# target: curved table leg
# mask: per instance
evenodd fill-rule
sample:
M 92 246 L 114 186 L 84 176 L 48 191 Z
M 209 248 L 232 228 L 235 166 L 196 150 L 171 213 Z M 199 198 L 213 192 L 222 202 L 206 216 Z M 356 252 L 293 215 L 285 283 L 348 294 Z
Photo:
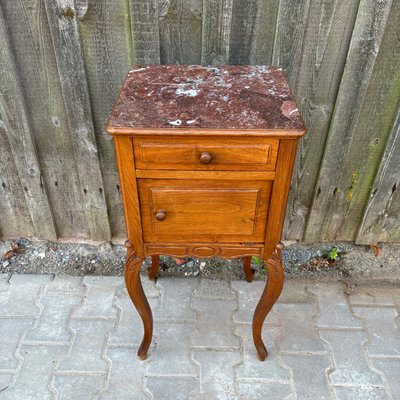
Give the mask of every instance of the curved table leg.
M 152 255 L 151 258 L 152 262 L 150 267 L 148 271 L 148 278 L 153 281 L 156 280 L 159 268 L 159 255 Z
M 137 256 L 135 253 L 131 242 L 127 241 L 126 240 L 125 245 L 127 248 L 127 257 L 125 271 L 125 281 L 128 292 L 131 299 L 142 319 L 144 328 L 144 334 L 143 339 L 138 351 L 139 358 L 143 360 L 147 358 L 147 352 L 152 339 L 153 327 L 153 320 L 152 313 L 140 280 L 140 271 L 143 259 Z
M 284 277 L 282 262 L 282 252 L 284 245 L 280 242 L 273 253 L 272 257 L 267 260 L 266 262 L 268 270 L 267 273 L 267 282 L 253 316 L 252 328 L 253 332 L 253 340 L 260 360 L 264 361 L 268 354 L 262 339 L 262 327 L 265 319 L 278 298 L 282 290 Z
M 243 266 L 247 282 L 252 282 L 254 277 L 254 271 L 251 267 L 251 256 L 245 256 L 243 259 Z

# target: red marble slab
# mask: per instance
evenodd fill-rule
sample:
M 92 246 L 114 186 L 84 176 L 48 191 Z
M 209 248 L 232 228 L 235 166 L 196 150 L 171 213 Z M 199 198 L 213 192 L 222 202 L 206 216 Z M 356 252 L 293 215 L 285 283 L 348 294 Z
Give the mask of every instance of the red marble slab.
M 153 65 L 149 66 L 133 66 L 127 76 L 106 126 L 110 128 L 166 128 L 177 129 L 181 128 L 222 129 L 284 129 L 305 130 L 304 124 L 282 69 L 268 66 L 208 66 L 186 65 Z

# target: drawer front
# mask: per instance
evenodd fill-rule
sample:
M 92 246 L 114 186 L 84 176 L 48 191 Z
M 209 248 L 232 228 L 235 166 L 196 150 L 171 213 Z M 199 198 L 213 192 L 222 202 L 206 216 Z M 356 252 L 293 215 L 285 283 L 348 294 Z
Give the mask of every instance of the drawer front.
M 182 242 L 201 242 L 208 243 L 223 242 L 260 243 L 264 242 L 266 220 L 271 191 L 272 181 L 238 181 L 234 180 L 220 181 L 198 180 L 165 180 L 139 179 L 138 183 L 144 242 L 153 242 L 175 243 Z
M 275 170 L 279 141 L 275 139 L 255 138 L 206 139 L 202 138 L 194 138 L 180 139 L 172 138 L 138 138 L 134 139 L 135 162 L 138 169 L 159 169 L 202 170 Z

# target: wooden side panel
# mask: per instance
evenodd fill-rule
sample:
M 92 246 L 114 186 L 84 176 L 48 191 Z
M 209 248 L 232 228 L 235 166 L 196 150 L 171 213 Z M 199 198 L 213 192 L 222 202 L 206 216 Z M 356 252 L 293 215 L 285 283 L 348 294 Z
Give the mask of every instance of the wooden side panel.
M 372 244 L 380 241 L 385 242 L 400 242 L 400 156 L 400 107 L 397 112 L 397 117 L 383 157 L 381 163 L 379 171 L 375 179 L 370 196 L 356 240 L 360 244 Z
M 24 191 L 25 200 L 27 205 L 34 230 L 34 235 L 39 238 L 53 239 L 57 237 L 55 225 L 45 185 L 42 180 L 40 163 L 38 158 L 32 130 L 27 112 L 24 95 L 21 87 L 19 77 L 7 32 L 6 22 L 0 6 L 0 82 L 1 86 L 0 103 L 0 133 L 2 137 L 2 149 L 6 150 L 7 140 L 13 156 L 20 183 Z M 7 182 L 2 181 L 6 186 L 12 183 L 12 178 L 5 177 Z M 5 162 L 9 156 L 5 156 L 1 162 Z M 26 204 L 21 204 L 23 210 Z M 27 229 L 29 230 L 30 222 Z
M 345 69 L 339 91 L 333 118 L 321 168 L 305 237 L 307 241 L 334 240 L 354 240 L 356 235 L 385 144 L 389 135 L 400 97 L 400 27 L 398 22 L 400 15 L 400 2 L 388 0 L 377 2 L 369 0 L 362 0 L 360 6 Z
M 202 25 L 202 16 L 203 2 L 200 0 L 173 0 L 159 3 L 159 8 L 160 56 L 160 60 L 162 64 L 201 64 Z
M 348 50 L 352 32 L 358 8 L 358 0 L 348 2 L 339 0 L 326 1 L 318 0 L 303 1 L 287 0 L 281 0 L 274 55 L 274 63 L 281 65 L 285 70 L 299 107 L 308 129 L 306 136 L 300 141 L 295 170 L 292 181 L 292 188 L 289 197 L 284 231 L 286 238 L 295 239 L 302 239 L 322 158 L 334 106 Z
M 47 0 L 45 4 L 61 86 L 67 118 L 73 145 L 73 150 L 82 191 L 86 219 L 90 232 L 91 240 L 109 240 L 111 236 L 106 204 L 104 194 L 104 186 L 99 162 L 97 146 L 94 131 L 85 70 L 73 0 Z
M 156 64 L 160 63 L 160 50 L 159 27 L 158 21 L 159 15 L 158 4 L 158 0 L 129 0 L 130 15 L 131 21 L 131 27 L 134 55 L 134 62 L 137 64 Z
M 125 227 L 123 217 L 123 211 L 114 148 L 111 136 L 108 135 L 105 129 L 105 123 L 130 65 L 133 61 L 129 13 L 126 0 L 100 0 L 94 1 L 82 1 L 81 7 L 76 9 L 79 22 L 79 29 L 89 88 L 93 120 L 97 142 L 104 185 L 104 193 L 108 209 L 112 237 L 125 237 Z
M 273 50 L 279 0 L 266 0 L 262 1 L 256 0 L 233 0 L 232 17 L 229 53 L 229 63 L 234 65 L 247 64 L 257 65 L 260 64 L 271 64 Z
M 273 183 L 270 207 L 269 208 L 266 233 L 265 237 L 264 260 L 270 258 L 277 245 L 281 240 L 282 231 L 285 215 L 286 204 L 290 187 L 289 183 L 291 178 L 296 155 L 297 144 L 297 140 L 281 140 L 280 142 L 276 173 L 276 178 Z
M 136 181 L 134 156 L 132 139 L 128 137 L 121 138 L 114 138 L 114 141 L 120 178 L 122 195 L 125 207 L 124 210 L 127 235 L 127 239 L 133 244 L 137 257 L 144 257 L 144 253 L 142 235 L 142 228 L 138 192 Z
M 203 3 L 203 12 L 202 16 L 203 20 L 202 31 L 202 52 L 201 63 L 206 65 L 209 64 L 228 64 L 229 58 L 229 46 L 232 15 L 232 4 L 233 0 L 205 0 Z

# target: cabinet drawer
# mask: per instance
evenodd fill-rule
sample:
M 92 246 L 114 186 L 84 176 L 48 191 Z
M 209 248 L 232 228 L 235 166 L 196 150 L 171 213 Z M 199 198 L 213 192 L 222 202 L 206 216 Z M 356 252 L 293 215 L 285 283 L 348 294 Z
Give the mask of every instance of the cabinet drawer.
M 168 243 L 193 241 L 210 243 L 223 242 L 263 243 L 264 239 L 267 214 L 271 191 L 272 181 L 242 181 L 232 180 L 220 181 L 198 180 L 161 180 L 139 179 L 138 183 L 144 242 L 164 242 Z
M 219 139 L 189 138 L 181 139 L 164 137 L 162 138 L 138 138 L 134 140 L 135 164 L 138 169 L 195 170 L 275 170 L 279 140 L 264 138 L 245 139 L 241 138 Z

